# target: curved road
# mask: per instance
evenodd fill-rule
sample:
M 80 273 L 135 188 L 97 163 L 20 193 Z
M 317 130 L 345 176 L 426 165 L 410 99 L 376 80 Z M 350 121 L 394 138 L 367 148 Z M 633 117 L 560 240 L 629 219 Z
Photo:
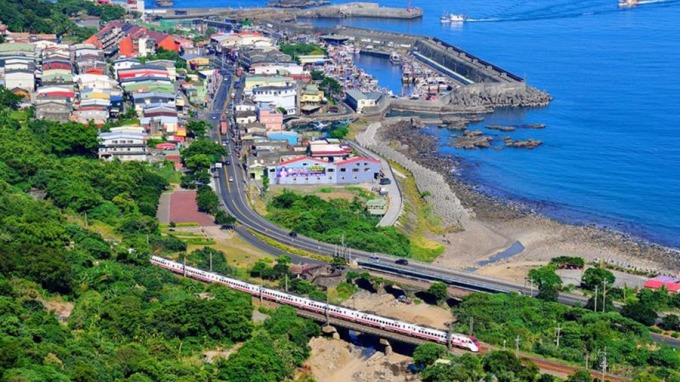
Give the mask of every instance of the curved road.
M 219 194 L 227 211 L 243 225 L 236 230 L 250 243 L 272 254 L 278 255 L 286 252 L 268 245 L 252 235 L 251 231 L 258 233 L 285 245 L 303 250 L 328 256 L 335 256 L 337 246 L 301 236 L 291 237 L 288 231 L 266 220 L 251 208 L 245 194 L 246 180 L 246 171 L 239 162 L 237 154 L 240 140 L 238 136 L 231 136 L 235 133 L 233 117 L 229 117 L 228 137 L 221 136 L 219 129 L 219 117 L 225 108 L 225 103 L 232 90 L 233 75 L 226 73 L 216 94 L 209 120 L 214 126 L 211 132 L 212 138 L 221 141 L 227 139 L 227 148 L 231 162 L 219 171 L 217 181 Z M 533 296 L 537 294 L 534 288 L 523 285 L 462 272 L 447 270 L 427 264 L 412 262 L 407 266 L 401 266 L 394 263 L 395 258 L 386 254 L 372 253 L 351 249 L 351 258 L 356 260 L 361 267 L 421 280 L 440 281 L 465 289 L 475 291 L 509 293 L 514 292 Z M 583 296 L 561 293 L 558 302 L 569 305 L 586 305 L 588 298 Z M 656 341 L 680 347 L 680 340 L 652 334 Z M 243 83 L 241 80 L 240 87 L 235 89 L 236 99 L 241 99 Z M 309 263 L 319 263 L 310 259 L 293 256 L 298 261 Z

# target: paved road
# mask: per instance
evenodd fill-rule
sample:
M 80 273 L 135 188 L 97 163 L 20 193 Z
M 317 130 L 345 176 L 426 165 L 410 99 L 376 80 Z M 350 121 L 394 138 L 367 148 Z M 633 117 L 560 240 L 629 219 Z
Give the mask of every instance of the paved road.
M 387 190 L 389 197 L 388 209 L 378 224 L 378 226 L 386 227 L 395 225 L 403 212 L 403 200 L 400 188 L 391 167 L 387 161 L 378 155 L 354 142 L 350 142 L 350 145 L 361 154 L 367 157 L 380 160 L 381 164 L 381 169 L 384 175 L 391 180 L 391 183 L 387 185 L 379 185 L 378 187 L 384 188 Z
M 226 165 L 218 173 L 219 194 L 227 211 L 239 221 L 243 227 L 238 228 L 238 233 L 247 235 L 246 228 L 266 236 L 280 243 L 307 251 L 329 256 L 335 255 L 336 246 L 301 236 L 291 237 L 288 231 L 268 221 L 251 209 L 245 193 L 246 177 L 244 169 L 237 159 L 238 137 L 234 137 L 234 142 L 228 144 L 229 155 L 232 159 L 230 165 Z M 432 281 L 442 281 L 467 290 L 504 293 L 517 292 L 526 295 L 536 296 L 537 291 L 525 285 L 494 279 L 468 273 L 444 269 L 424 263 L 412 262 L 407 266 L 401 266 L 394 263 L 396 259 L 392 256 L 355 250 L 351 250 L 351 258 L 358 261 L 361 266 L 417 279 Z M 213 106 L 213 115 L 223 110 L 232 85 L 232 77 L 228 75 L 222 83 Z M 588 302 L 586 297 L 564 293 L 559 295 L 559 302 L 569 305 L 584 305 Z M 675 346 L 680 346 L 680 340 L 654 335 L 655 340 Z M 221 140 L 218 125 L 219 121 L 212 120 L 214 127 L 211 132 L 213 138 Z M 228 135 L 232 138 L 234 122 L 231 118 Z M 272 252 L 272 247 L 258 247 L 277 256 L 277 251 Z M 260 240 L 251 236 L 245 239 L 252 243 Z M 237 99 L 241 99 L 242 89 L 236 89 Z

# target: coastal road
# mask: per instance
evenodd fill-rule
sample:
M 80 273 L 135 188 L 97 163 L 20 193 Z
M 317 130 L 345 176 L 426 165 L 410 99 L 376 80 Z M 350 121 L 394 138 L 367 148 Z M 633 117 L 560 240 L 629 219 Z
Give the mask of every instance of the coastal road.
M 244 166 L 238 160 L 239 139 L 232 119 L 229 119 L 228 142 L 227 148 L 231 162 L 218 172 L 219 195 L 227 211 L 239 221 L 242 226 L 237 229 L 239 234 L 246 235 L 245 240 L 251 243 L 259 242 L 257 247 L 275 255 L 281 254 L 282 250 L 272 251 L 273 247 L 263 243 L 250 232 L 255 232 L 284 245 L 327 256 L 334 256 L 337 252 L 337 246 L 302 236 L 291 237 L 288 231 L 266 220 L 251 208 L 246 195 L 246 172 Z M 363 267 L 419 280 L 441 281 L 462 289 L 495 293 L 517 292 L 524 295 L 536 296 L 537 292 L 534 288 L 523 285 L 458 271 L 448 270 L 424 263 L 412 262 L 407 266 L 401 266 L 394 263 L 395 257 L 384 254 L 372 253 L 351 249 L 350 257 Z M 213 114 L 223 111 L 232 86 L 232 77 L 227 75 L 222 82 L 213 105 Z M 563 293 L 559 297 L 559 302 L 572 306 L 577 305 L 584 306 L 587 302 L 587 297 Z M 653 335 L 656 341 L 666 343 L 673 346 L 680 346 L 680 340 L 663 336 Z M 223 140 L 218 128 L 219 121 L 211 120 L 215 127 L 211 132 L 213 139 Z M 235 91 L 239 100 L 242 93 L 243 80 Z M 304 258 L 303 262 L 312 263 L 310 259 Z

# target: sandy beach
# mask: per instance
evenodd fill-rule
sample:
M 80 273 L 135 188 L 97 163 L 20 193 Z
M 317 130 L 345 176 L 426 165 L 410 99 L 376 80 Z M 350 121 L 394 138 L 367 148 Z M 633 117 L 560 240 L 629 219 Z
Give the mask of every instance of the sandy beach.
M 493 198 L 475 191 L 473 186 L 454 176 L 458 160 L 436 155 L 437 143 L 433 137 L 426 136 L 408 123 L 385 123 L 378 131 L 378 141 L 390 142 L 390 146 L 427 168 L 442 174 L 464 207 L 471 212 L 469 221 L 463 231 L 432 237 L 446 246 L 446 251 L 433 262 L 449 269 L 469 269 L 477 273 L 511 280 L 521 283 L 529 269 L 547 262 L 555 256 L 581 256 L 588 262 L 603 261 L 620 266 L 664 274 L 675 275 L 680 271 L 680 253 L 676 250 L 645 242 L 629 235 L 590 225 L 585 226 L 562 223 L 533 212 L 531 206 L 512 201 Z M 517 241 L 525 248 L 513 256 L 494 260 L 490 258 L 510 247 Z

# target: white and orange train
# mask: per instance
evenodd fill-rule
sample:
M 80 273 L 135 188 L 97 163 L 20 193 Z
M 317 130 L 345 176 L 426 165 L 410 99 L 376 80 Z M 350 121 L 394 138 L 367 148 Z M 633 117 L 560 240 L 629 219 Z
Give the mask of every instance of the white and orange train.
M 327 312 L 328 316 L 355 322 L 374 327 L 434 342 L 446 344 L 448 334 L 444 331 L 438 330 L 359 311 L 340 306 L 327 304 L 281 291 L 266 288 L 188 266 L 157 256 L 152 256 L 151 261 L 154 264 L 174 272 L 202 281 L 222 284 L 230 288 L 282 304 L 290 305 L 302 309 L 324 314 Z M 451 338 L 451 345 L 469 350 L 473 352 L 478 352 L 482 346 L 475 337 L 452 333 Z

